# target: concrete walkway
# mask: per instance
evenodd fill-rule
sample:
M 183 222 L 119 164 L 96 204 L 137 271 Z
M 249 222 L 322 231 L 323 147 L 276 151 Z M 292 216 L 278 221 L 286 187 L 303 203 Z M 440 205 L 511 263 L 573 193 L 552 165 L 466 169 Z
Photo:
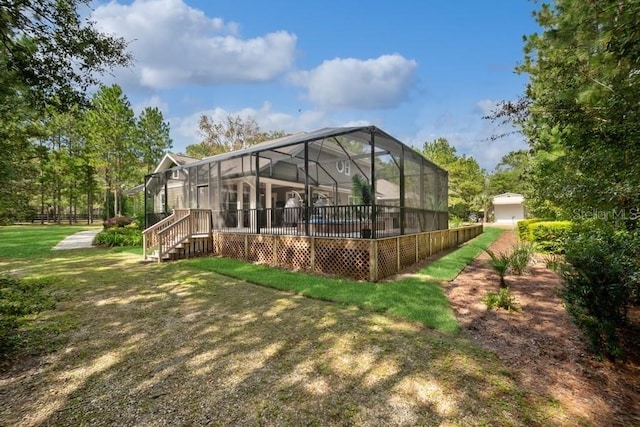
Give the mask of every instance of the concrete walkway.
M 93 246 L 93 241 L 95 237 L 102 229 L 96 229 L 94 230 L 90 230 L 78 232 L 65 238 L 52 248 L 54 250 L 63 250 L 74 249 L 89 248 Z

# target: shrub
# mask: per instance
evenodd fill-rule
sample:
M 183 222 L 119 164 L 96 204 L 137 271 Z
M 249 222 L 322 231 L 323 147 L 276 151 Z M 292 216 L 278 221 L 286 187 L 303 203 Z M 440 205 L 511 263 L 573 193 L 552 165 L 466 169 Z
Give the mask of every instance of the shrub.
M 99 245 L 112 247 L 117 246 L 141 246 L 143 238 L 139 228 L 135 227 L 126 227 L 122 228 L 110 228 L 98 233 L 95 239 L 96 244 Z
M 557 254 L 547 254 L 544 258 L 545 266 L 549 269 L 555 272 L 560 272 L 562 264 L 562 256 Z
M 530 224 L 529 227 L 530 242 L 532 242 L 537 250 L 544 252 L 557 254 L 564 253 L 566 240 L 573 226 L 573 223 L 569 221 L 544 221 Z
M 495 253 L 487 248 L 486 253 L 491 257 L 491 265 L 494 271 L 499 275 L 500 279 L 500 287 L 505 289 L 506 285 L 505 277 L 509 270 L 510 264 L 510 255 L 506 253 Z
M 465 223 L 464 222 L 461 218 L 451 213 L 449 213 L 449 218 L 448 220 L 449 228 L 456 228 L 461 226 Z
M 0 276 L 0 355 L 5 355 L 15 347 L 18 343 L 18 339 L 17 330 L 24 320 L 24 316 L 35 313 L 54 307 L 54 301 L 44 291 L 45 284 L 43 282 L 22 280 L 5 276 Z
M 130 225 L 133 221 L 131 218 L 122 216 L 117 216 L 119 217 L 114 217 L 104 221 L 103 224 L 104 229 L 108 229 L 118 227 L 124 227 Z
M 618 328 L 627 323 L 627 310 L 634 294 L 638 290 L 640 279 L 640 235 L 622 230 L 615 230 L 604 225 L 592 226 L 579 228 L 571 233 L 566 244 L 565 263 L 560 270 L 563 280 L 563 289 L 562 294 L 568 309 L 584 332 L 593 350 L 612 358 L 618 357 L 622 353 Z
M 534 249 L 532 245 L 527 243 L 520 243 L 515 245 L 510 256 L 509 261 L 509 268 L 512 273 L 517 275 L 521 275 L 527 273 L 529 265 L 534 259 Z
M 515 297 L 512 296 L 509 287 L 505 287 L 500 289 L 498 293 L 490 292 L 486 294 L 482 301 L 486 304 L 488 309 L 501 308 L 508 310 L 509 312 L 514 311 L 520 311 L 520 307 L 517 303 Z
M 541 219 L 533 219 L 521 220 L 517 222 L 517 227 L 518 237 L 520 241 L 531 241 L 530 231 L 529 229 L 530 225 L 535 223 L 545 221 Z

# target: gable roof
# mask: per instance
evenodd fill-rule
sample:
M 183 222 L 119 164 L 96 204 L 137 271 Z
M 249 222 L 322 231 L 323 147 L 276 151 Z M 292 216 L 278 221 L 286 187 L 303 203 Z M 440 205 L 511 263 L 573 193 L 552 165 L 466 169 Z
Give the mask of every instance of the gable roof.
M 198 162 L 200 159 L 193 158 L 185 155 L 168 152 L 165 155 L 159 163 L 153 173 L 169 169 L 176 166 L 183 166 L 187 164 Z
M 514 204 L 522 204 L 524 201 L 524 197 L 522 194 L 512 193 L 507 192 L 507 193 L 500 194 L 493 197 L 493 205 Z

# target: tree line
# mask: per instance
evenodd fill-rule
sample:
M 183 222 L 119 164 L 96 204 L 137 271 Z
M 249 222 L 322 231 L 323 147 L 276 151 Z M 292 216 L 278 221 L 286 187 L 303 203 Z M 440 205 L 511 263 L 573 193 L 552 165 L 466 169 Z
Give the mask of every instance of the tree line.
M 124 39 L 100 33 L 91 22 L 80 13 L 81 9 L 90 7 L 90 0 L 24 0 L 26 1 L 0 1 L 0 150 L 3 154 L 0 170 L 0 223 L 27 219 L 37 212 L 55 215 L 63 212 L 72 213 L 82 210 L 91 215 L 95 206 L 102 206 L 105 217 L 123 213 L 121 192 L 133 183 L 140 183 L 142 178 L 171 146 L 168 125 L 157 108 L 146 107 L 137 118 L 119 86 L 100 86 L 100 76 L 116 67 L 127 67 L 132 61 Z M 94 96 L 86 95 L 92 90 Z
M 446 137 L 424 142 L 421 152 L 426 158 L 448 171 L 448 199 L 449 219 L 452 224 L 475 219 L 486 222 L 491 220 L 492 196 L 508 192 L 519 193 L 526 193 L 527 184 L 526 179 L 530 157 L 528 152 L 524 150 L 513 151 L 503 156 L 493 171 L 487 171 L 481 167 L 477 160 L 471 156 L 458 154 L 456 148 L 450 144 Z
M 534 15 L 542 31 L 525 37 L 523 62 L 515 70 L 530 77 L 521 99 L 503 102 L 490 118 L 515 124 L 529 144 L 525 192 L 531 213 L 540 218 L 572 220 L 573 229 L 564 243 L 563 262 L 558 270 L 564 281 L 562 292 L 568 310 L 583 329 L 588 342 L 596 352 L 615 358 L 622 355 L 625 347 L 638 344 L 624 339 L 631 329 L 627 310 L 640 302 L 640 152 L 640 2 L 616 0 L 556 0 L 552 3 L 542 3 Z

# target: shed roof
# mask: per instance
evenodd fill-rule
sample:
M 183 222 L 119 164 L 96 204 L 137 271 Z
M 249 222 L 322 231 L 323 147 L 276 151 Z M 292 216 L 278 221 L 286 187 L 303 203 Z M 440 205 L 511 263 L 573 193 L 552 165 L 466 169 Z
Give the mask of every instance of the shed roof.
M 524 201 L 524 196 L 521 194 L 507 192 L 493 197 L 493 204 L 496 205 L 519 204 L 522 204 Z

